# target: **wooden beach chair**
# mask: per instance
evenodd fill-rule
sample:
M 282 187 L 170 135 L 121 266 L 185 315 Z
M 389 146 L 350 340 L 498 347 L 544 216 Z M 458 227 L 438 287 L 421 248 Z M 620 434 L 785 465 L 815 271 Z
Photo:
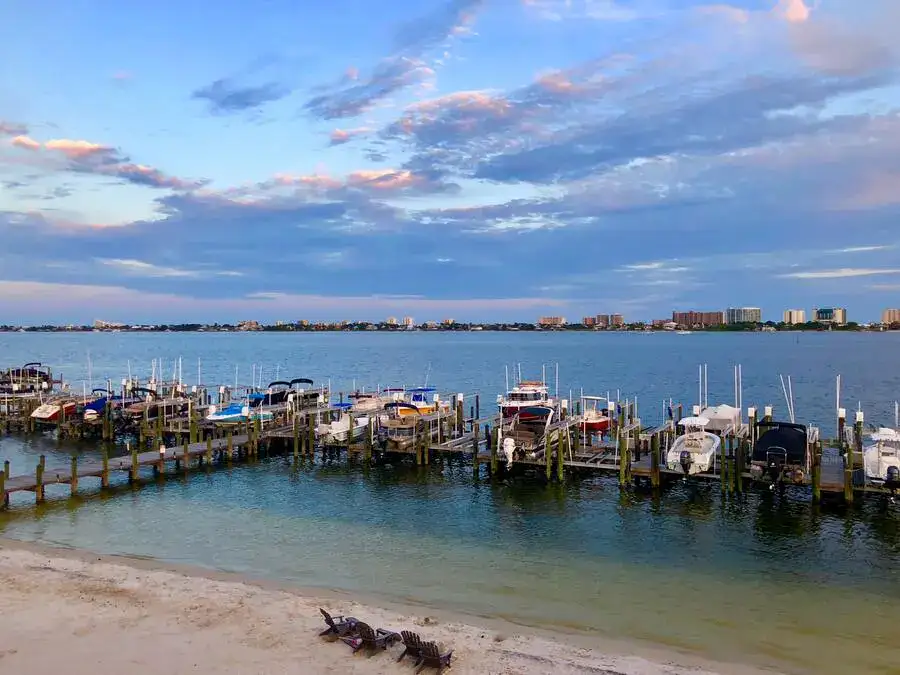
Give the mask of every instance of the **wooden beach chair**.
M 335 617 L 320 607 L 320 611 L 328 627 L 320 633 L 320 637 L 333 636 L 343 638 L 355 634 L 357 625 L 361 622 L 354 618 L 341 616 Z
M 422 642 L 420 636 L 414 632 L 403 630 L 401 634 L 404 646 L 404 650 L 397 659 L 397 662 L 401 661 L 404 657 L 409 656 L 415 659 L 415 665 L 418 665 L 421 659 L 421 652 Z
M 354 653 L 359 651 L 364 648 L 370 652 L 378 649 L 385 650 L 395 642 L 401 640 L 401 635 L 395 632 L 379 628 L 375 629 L 363 622 L 357 622 L 356 627 L 356 635 L 352 637 L 342 637 L 341 639 L 352 648 Z
M 419 673 L 427 667 L 436 668 L 439 675 L 442 673 L 443 669 L 451 667 L 450 663 L 452 655 L 452 650 L 445 654 L 441 654 L 437 644 L 433 642 L 421 642 L 421 655 L 418 669 L 414 672 Z

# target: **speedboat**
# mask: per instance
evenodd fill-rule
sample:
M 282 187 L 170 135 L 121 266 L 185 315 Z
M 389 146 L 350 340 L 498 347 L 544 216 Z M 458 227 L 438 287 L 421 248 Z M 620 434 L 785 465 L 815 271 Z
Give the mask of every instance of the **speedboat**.
M 274 414 L 270 411 L 257 408 L 255 409 L 246 403 L 234 402 L 219 408 L 214 405 L 210 406 L 205 419 L 214 423 L 228 424 L 229 423 L 240 423 L 252 420 L 270 421 L 274 418 Z
M 866 446 L 863 451 L 863 460 L 865 472 L 867 479 L 896 485 L 900 484 L 900 433 L 893 429 L 886 427 L 882 427 L 868 437 L 872 444 Z
M 681 419 L 677 424 L 686 430 L 682 435 L 678 436 L 666 455 L 666 467 L 673 471 L 682 471 L 685 476 L 692 475 L 708 471 L 714 468 L 716 454 L 720 451 L 721 439 L 715 434 L 705 430 L 710 421 L 706 417 L 692 416 Z
M 365 415 L 355 415 L 351 414 L 353 403 L 339 403 L 332 406 L 341 410 L 339 418 L 329 423 L 319 423 L 316 428 L 316 436 L 326 444 L 343 443 L 363 436 L 370 423 L 370 418 Z M 353 426 L 351 433 L 351 419 Z
M 38 423 L 54 423 L 60 421 L 61 416 L 67 419 L 77 413 L 78 401 L 75 399 L 59 399 L 39 405 L 31 414 L 31 418 Z
M 802 481 L 807 465 L 808 439 L 808 431 L 805 425 L 793 423 L 773 421 L 761 421 L 756 424 L 758 432 L 757 439 L 752 451 L 750 473 L 756 480 L 765 476 L 773 483 L 781 482 L 786 478 L 795 482 Z
M 579 425 L 585 433 L 604 433 L 610 429 L 609 403 L 606 398 L 594 396 L 582 396 L 582 418 Z
M 503 418 L 511 418 L 519 414 L 520 421 L 526 421 L 530 419 L 543 419 L 552 412 L 555 404 L 553 400 L 549 395 L 547 385 L 540 381 L 520 381 L 503 396 L 498 396 L 498 405 Z

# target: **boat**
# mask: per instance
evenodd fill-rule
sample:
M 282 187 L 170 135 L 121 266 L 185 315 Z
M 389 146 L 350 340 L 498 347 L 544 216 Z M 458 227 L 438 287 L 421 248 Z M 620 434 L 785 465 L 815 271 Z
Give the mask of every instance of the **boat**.
M 414 405 L 401 401 L 396 401 L 386 405 L 385 410 L 390 412 L 390 417 L 382 421 L 379 436 L 380 445 L 385 451 L 404 452 L 415 445 L 417 425 L 420 421 L 421 413 Z
M 355 413 L 374 413 L 383 410 L 385 405 L 393 401 L 392 397 L 373 392 L 363 392 L 357 391 L 347 395 L 351 405 L 351 410 Z
M 96 420 L 105 413 L 107 404 L 111 397 L 110 393 L 104 388 L 96 388 L 90 393 L 97 396 L 84 404 L 83 413 L 83 419 L 86 421 Z
M 540 410 L 533 410 L 525 406 L 510 419 L 501 422 L 500 431 L 500 447 L 509 468 L 515 460 L 522 460 L 528 457 L 534 459 L 546 446 L 547 431 L 554 419 L 554 412 L 552 408 L 546 414 L 542 405 Z
M 666 467 L 673 471 L 682 471 L 685 476 L 692 475 L 712 470 L 715 464 L 715 457 L 720 449 L 721 443 L 720 436 L 705 430 L 711 421 L 707 418 L 700 416 L 692 416 L 681 419 L 677 424 L 686 430 L 682 435 L 678 436 L 666 455 Z
M 143 392 L 147 396 L 142 400 L 136 401 L 126 406 L 123 412 L 125 416 L 130 418 L 134 421 L 140 421 L 141 419 L 154 420 L 161 414 L 165 417 L 178 415 L 186 411 L 188 406 L 188 399 L 181 397 L 159 398 L 153 389 L 137 387 L 132 390 L 135 394 Z
M 774 483 L 788 479 L 796 482 L 802 481 L 807 464 L 808 441 L 807 427 L 801 424 L 775 421 L 761 421 L 756 423 L 757 433 L 757 440 L 752 450 L 750 472 L 756 480 L 766 476 Z
M 498 404 L 503 418 L 511 418 L 519 414 L 521 422 L 530 419 L 542 419 L 553 412 L 555 403 L 549 395 L 547 386 L 544 382 L 523 380 L 519 382 L 503 396 L 498 396 Z
M 893 429 L 886 427 L 881 427 L 869 436 L 871 444 L 866 446 L 863 451 L 863 461 L 866 478 L 873 481 L 882 482 L 886 485 L 900 487 L 900 433 Z
M 739 427 L 741 423 L 741 409 L 725 404 L 719 404 L 721 405 L 706 407 L 698 415 L 709 420 L 704 430 L 725 434 Z
M 275 417 L 272 411 L 253 407 L 249 403 L 233 402 L 218 409 L 216 405 L 211 405 L 205 418 L 208 421 L 215 423 L 240 423 L 252 420 L 270 421 Z
M 40 405 L 29 415 L 38 423 L 54 423 L 61 420 L 61 412 L 63 418 L 69 418 L 77 413 L 78 401 L 75 399 L 57 399 Z
M 397 415 L 401 417 L 409 415 L 428 415 L 439 411 L 444 412 L 450 412 L 449 402 L 441 401 L 434 387 L 423 386 L 408 389 L 402 388 L 385 389 L 383 393 L 389 395 L 391 401 L 385 407 L 389 406 L 393 403 L 405 403 L 405 406 L 399 406 L 394 409 Z
M 18 368 L 11 368 L 0 374 L 0 393 L 31 393 L 43 391 L 47 391 L 52 388 L 53 381 L 49 367 L 44 366 L 39 362 L 29 362 Z
M 355 415 L 351 413 L 354 403 L 343 403 L 333 404 L 333 407 L 338 408 L 340 412 L 339 418 L 328 423 L 319 423 L 316 428 L 316 437 L 326 444 L 345 443 L 349 440 L 363 437 L 370 423 L 370 417 L 366 415 Z M 351 420 L 353 425 L 351 433 Z
M 607 399 L 603 397 L 591 396 L 582 396 L 582 416 L 580 425 L 584 433 L 604 433 L 608 431 L 610 427 L 611 421 L 609 413 L 609 403 Z

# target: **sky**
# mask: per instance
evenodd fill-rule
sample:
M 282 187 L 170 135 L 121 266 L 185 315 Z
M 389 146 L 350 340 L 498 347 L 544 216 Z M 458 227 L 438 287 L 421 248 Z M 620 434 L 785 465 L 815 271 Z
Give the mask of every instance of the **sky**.
M 764 319 L 778 320 L 786 308 L 846 306 L 849 320 L 877 320 L 883 308 L 900 306 L 900 65 L 900 3 L 895 0 L 461 0 L 298 2 L 294 0 L 112 2 L 108 0 L 6 0 L 0 14 L 0 323 L 356 320 L 412 315 L 416 320 L 533 321 L 539 316 L 621 313 L 630 321 L 669 317 L 673 311 L 762 306 Z

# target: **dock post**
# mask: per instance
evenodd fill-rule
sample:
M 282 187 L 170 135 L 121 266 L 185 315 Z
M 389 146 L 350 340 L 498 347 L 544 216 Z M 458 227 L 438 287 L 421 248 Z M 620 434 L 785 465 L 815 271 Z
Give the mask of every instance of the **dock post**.
M 209 466 L 212 464 L 213 456 L 213 440 L 211 436 L 206 437 L 206 452 L 205 454 L 207 466 Z
M 430 420 L 427 424 L 423 442 L 423 455 L 424 463 L 427 467 L 430 463 L 430 448 L 433 441 L 433 434 Z
M 651 447 L 650 452 L 651 467 L 650 476 L 651 487 L 657 490 L 660 486 L 660 439 L 658 433 L 654 433 L 651 437 L 650 444 Z
M 366 431 L 366 435 L 364 447 L 364 458 L 367 462 L 371 460 L 373 448 L 374 432 L 374 418 L 370 415 Z
M 742 495 L 744 486 L 743 479 L 746 457 L 749 453 L 749 442 L 742 438 L 737 440 L 735 463 L 735 488 L 738 493 Z
M 187 473 L 189 469 L 190 452 L 188 439 L 183 442 L 183 452 L 182 456 L 183 468 L 184 472 Z
M 719 435 L 720 443 L 720 471 L 721 491 L 724 495 L 728 489 L 728 481 L 729 477 L 728 472 L 727 455 L 726 446 L 727 440 L 724 435 Z
M 500 424 L 497 424 L 492 431 L 491 450 L 491 461 L 490 459 L 491 476 L 495 475 L 498 468 L 498 451 L 500 428 Z
M 458 394 L 456 401 L 456 426 L 458 435 L 465 434 L 464 421 L 463 397 L 462 394 Z
M 812 491 L 814 504 L 820 502 L 821 498 L 821 464 L 822 444 L 819 440 L 813 447 L 812 465 L 811 469 L 812 477 Z
M 226 453 L 226 461 L 228 466 L 230 467 L 232 463 L 233 457 L 233 431 L 230 427 L 227 432 Z
M 548 483 L 552 477 L 552 456 L 553 440 L 552 436 L 548 433 L 544 441 L 545 472 Z M 559 432 L 557 432 L 557 445 L 559 441 Z
M 45 467 L 45 456 L 40 454 L 39 462 L 36 468 L 36 476 L 35 497 L 36 503 L 40 503 L 44 501 L 44 487 L 43 483 Z
M 564 429 L 561 429 L 557 440 L 557 464 L 556 468 L 557 474 L 557 479 L 560 483 L 564 481 L 564 446 L 568 447 L 570 443 L 569 439 L 568 426 Z M 563 439 L 563 434 L 565 434 L 565 439 Z
M 137 447 L 132 447 L 134 448 L 130 448 L 131 452 L 131 466 L 129 475 L 129 479 L 132 483 L 137 481 L 139 475 L 138 452 Z
M 5 471 L 0 473 L 0 498 L 2 498 L 2 501 L 0 501 L 0 508 L 4 508 L 8 507 L 8 502 L 9 496 L 5 489 L 6 475 Z
M 101 483 L 101 488 L 109 488 L 109 455 L 107 446 L 105 444 L 102 450 L 102 460 Z
M 307 415 L 307 453 L 310 457 L 314 457 L 315 445 L 315 419 L 313 414 Z
M 842 454 L 845 449 L 845 434 L 846 414 L 846 410 L 843 408 L 838 408 L 838 420 L 837 429 L 839 448 L 839 450 Z
M 77 492 L 78 488 L 78 479 L 77 456 L 73 454 L 71 458 L 70 492 L 70 496 L 75 496 Z
M 473 426 L 473 475 L 476 479 L 480 477 L 479 455 L 479 437 L 480 425 L 476 422 Z M 458 409 L 458 412 L 462 410 L 462 405 L 460 401 Z
M 296 464 L 299 459 L 300 444 L 299 425 L 299 418 L 294 414 L 292 421 L 293 445 L 293 459 Z
M 480 395 L 476 393 L 475 396 L 474 419 L 480 419 Z
M 862 457 L 863 432 L 864 424 L 864 412 L 858 411 L 855 419 L 853 444 L 848 447 L 846 455 L 844 494 L 847 504 L 852 504 L 854 499 L 853 480 L 853 476 L 855 468 L 855 458 L 857 454 Z
M 619 471 L 619 482 L 620 486 L 624 486 L 627 484 L 629 460 L 628 453 L 628 439 L 626 435 L 620 433 L 618 437 Z
M 4 461 L 4 466 L 3 471 L 4 475 L 7 480 L 9 479 L 11 475 L 10 470 L 10 463 L 9 459 Z

